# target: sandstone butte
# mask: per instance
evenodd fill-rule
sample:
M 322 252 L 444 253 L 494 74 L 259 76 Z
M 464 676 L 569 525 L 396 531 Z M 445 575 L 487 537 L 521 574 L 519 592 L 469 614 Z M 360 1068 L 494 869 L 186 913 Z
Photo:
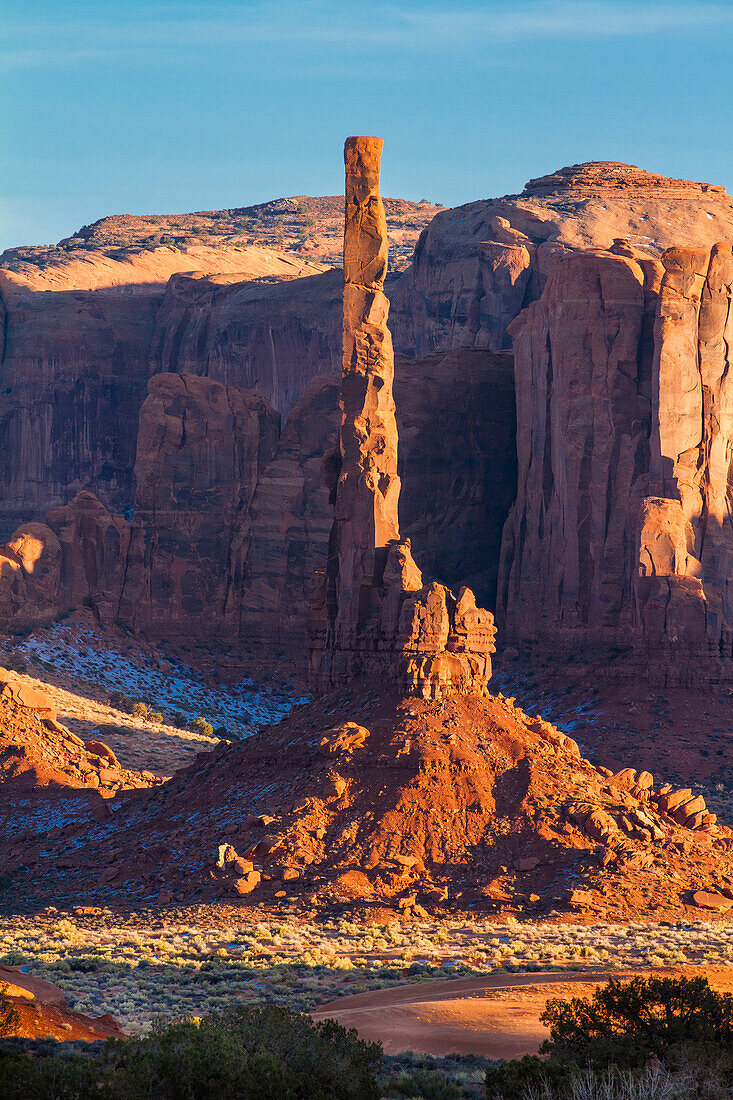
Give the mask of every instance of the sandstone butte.
M 393 391 L 394 357 L 387 319 L 389 304 L 383 292 L 388 250 L 386 219 L 378 188 L 382 139 L 357 137 L 346 140 L 344 153 L 346 172 L 344 248 L 343 341 L 339 451 L 334 456 L 335 512 L 324 579 L 314 598 L 309 641 L 311 678 L 319 691 L 327 691 L 359 680 L 395 682 L 402 690 L 434 698 L 456 690 L 484 691 L 491 676 L 490 654 L 494 651 L 493 615 L 477 607 L 472 591 L 464 586 L 456 596 L 438 582 L 426 585 L 412 557 L 409 540 L 400 539 L 398 511 L 400 480 L 397 471 L 398 438 Z
M 0 807 L 0 852 L 14 877 L 10 900 L 32 886 L 35 898 L 114 900 L 156 896 L 159 902 L 250 898 L 255 905 L 289 898 L 302 904 L 421 916 L 434 909 L 544 913 L 565 909 L 583 916 L 626 918 L 654 910 L 659 913 L 725 912 L 733 898 L 733 835 L 690 789 L 676 790 L 647 772 L 624 768 L 615 774 L 584 759 L 576 743 L 541 717 L 531 718 L 509 699 L 485 693 L 494 632 L 491 618 L 464 591 L 456 598 L 440 585 L 425 586 L 398 525 L 397 432 L 392 384 L 393 362 L 383 284 L 387 250 L 377 182 L 381 141 L 361 138 L 346 142 L 347 175 L 340 447 L 325 463 L 334 488 L 334 516 L 327 567 L 313 610 L 311 669 L 321 696 L 239 746 L 220 747 L 155 789 L 122 798 L 113 829 L 89 812 L 71 808 L 52 837 L 19 827 L 12 782 L 3 785 Z M 6 705 L 31 727 L 43 716 L 43 700 L 20 697 L 9 676 Z M 182 397 L 187 382 L 162 375 L 158 385 Z M 73 746 L 77 760 L 106 751 L 104 745 Z M 663 553 L 649 535 L 649 554 Z M 46 714 L 46 728 L 63 736 Z M 100 871 L 91 885 L 88 866 Z M 676 556 L 683 549 L 667 537 Z
M 621 163 L 591 162 L 530 181 L 521 194 L 436 212 L 420 234 L 411 267 L 387 281 L 396 362 L 403 538 L 408 538 L 425 577 L 471 587 L 481 604 L 495 611 L 503 642 L 566 652 L 605 644 L 628 651 L 631 669 L 668 685 L 729 683 L 733 666 L 730 583 L 731 529 L 728 511 L 730 265 L 733 201 L 720 187 L 664 178 Z M 243 246 L 222 235 L 216 249 L 192 238 L 177 246 L 144 244 L 155 225 L 121 218 L 85 230 L 78 249 L 7 258 L 0 279 L 5 319 L 0 398 L 0 491 L 6 526 L 0 573 L 0 626 L 7 631 L 24 631 L 83 605 L 100 618 L 164 640 L 234 645 L 257 661 L 274 652 L 304 664 L 306 613 L 314 572 L 325 569 L 331 523 L 319 463 L 331 460 L 341 417 L 334 378 L 342 358 L 342 276 L 300 255 L 271 251 L 258 228 Z M 190 230 L 212 228 L 217 219 L 203 214 Z M 236 417 L 233 408 L 259 408 L 256 417 Z M 261 226 L 271 214 L 245 215 Z

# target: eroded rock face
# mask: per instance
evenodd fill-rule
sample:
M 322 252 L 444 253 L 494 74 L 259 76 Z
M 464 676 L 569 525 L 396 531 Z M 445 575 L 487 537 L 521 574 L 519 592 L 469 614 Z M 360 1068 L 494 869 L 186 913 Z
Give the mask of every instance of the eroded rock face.
M 286 651 L 302 662 L 305 649 L 305 619 L 314 575 L 325 567 L 333 511 L 329 488 L 324 479 L 324 459 L 337 445 L 340 416 L 338 404 L 339 379 L 328 377 L 311 381 L 284 425 L 274 458 L 261 473 L 249 512 L 233 538 L 230 581 L 226 616 L 236 623 L 241 642 L 265 652 Z
M 502 527 L 516 493 L 516 464 L 514 376 L 512 353 L 493 353 L 483 349 L 460 349 L 416 361 L 396 355 L 394 388 L 399 439 L 398 471 L 401 477 L 400 522 L 425 576 L 442 579 L 449 587 L 470 586 L 482 606 L 494 608 Z
M 0 630 L 24 632 L 45 624 L 70 611 L 83 607 L 92 609 L 102 623 L 110 624 L 116 621 L 125 573 L 130 536 L 130 524 L 121 516 L 112 514 L 92 493 L 85 491 L 78 494 L 69 504 L 49 511 L 46 524 L 30 523 L 21 525 L 0 552 Z
M 389 304 L 383 292 L 387 260 L 386 222 L 379 192 L 379 165 L 383 143 L 377 138 L 348 138 L 345 146 L 346 184 L 344 248 L 343 345 L 341 392 L 341 419 L 338 480 L 335 489 L 335 512 L 323 585 L 315 594 L 309 634 L 310 667 L 315 687 L 322 692 L 364 677 L 393 680 L 403 689 L 433 699 L 454 691 L 484 690 L 491 673 L 490 655 L 495 631 L 491 614 L 477 607 L 472 592 L 464 587 L 457 597 L 436 582 L 426 586 L 412 557 L 409 539 L 400 540 L 398 512 L 400 481 L 397 472 L 397 430 L 393 395 L 394 359 L 387 319 Z
M 402 484 L 400 529 L 409 537 L 427 577 L 442 577 L 451 585 L 469 584 L 483 605 L 494 606 L 501 531 L 515 491 L 513 358 L 509 355 L 472 349 L 434 355 L 418 362 L 396 355 L 394 388 L 399 439 L 398 472 Z M 305 620 L 315 573 L 325 570 L 333 507 L 324 473 L 324 462 L 334 476 L 340 420 L 338 378 L 314 379 L 296 405 L 283 428 L 275 457 L 260 477 L 248 520 L 232 555 L 235 571 L 230 588 L 229 605 L 238 618 L 240 642 L 269 652 L 286 652 L 300 658 L 305 649 Z
M 287 321 L 288 302 L 267 310 L 267 297 L 281 282 L 323 269 L 309 260 L 261 248 L 199 246 L 186 249 L 171 248 L 61 252 L 35 264 L 7 261 L 13 268 L 0 271 L 0 501 L 5 539 L 21 521 L 41 521 L 49 508 L 68 503 L 81 490 L 90 490 L 110 509 L 123 512 L 132 505 L 138 416 L 151 370 L 172 369 L 207 374 L 225 383 L 271 391 L 285 407 L 297 397 L 296 364 L 327 354 L 328 307 L 317 309 L 319 294 L 308 287 L 291 297 L 292 321 Z M 266 282 L 240 320 L 213 306 L 213 287 L 229 291 L 228 283 L 236 282 L 234 293 L 259 280 Z M 176 309 L 182 287 L 205 285 L 212 278 L 207 299 L 194 292 L 184 311 Z M 196 273 L 176 282 L 176 272 Z M 176 350 L 182 344 L 180 366 Z M 165 285 L 174 276 L 169 294 Z
M 233 539 L 248 514 L 260 472 L 274 456 L 280 417 L 263 396 L 190 375 L 160 374 L 149 380 L 148 395 L 141 410 L 136 469 L 137 489 L 128 563 L 119 614 L 121 621 L 137 630 L 163 637 L 227 638 L 235 628 L 225 620 Z
M 312 378 L 329 373 L 339 376 L 342 278 L 338 269 L 306 278 L 242 281 L 241 275 L 179 274 L 170 279 L 156 323 L 151 356 L 154 371 L 204 375 L 229 386 L 257 390 L 265 395 L 282 415 L 286 417 Z
M 55 531 L 61 550 L 61 575 L 58 596 L 59 614 L 85 606 L 93 609 L 102 623 L 111 624 L 117 621 L 130 541 L 130 524 L 123 516 L 112 514 L 91 492 L 85 491 L 78 494 L 68 505 L 51 510 L 47 517 L 47 523 Z
M 577 252 L 556 257 L 543 294 L 511 326 L 516 358 L 519 472 L 517 501 L 507 523 L 503 545 L 499 601 L 509 638 L 585 644 L 591 636 L 636 643 L 639 654 L 671 682 L 702 676 L 717 679 L 731 674 L 733 609 L 729 580 L 733 566 L 733 539 L 729 511 L 733 425 L 729 373 L 733 271 L 730 245 L 667 250 L 660 262 L 622 241 L 610 252 Z
M 61 574 L 61 547 L 55 534 L 46 524 L 28 523 L 18 528 L 4 546 L 0 547 L 0 630 L 22 632 L 51 621 L 57 615 Z
M 616 238 L 626 238 L 655 258 L 674 245 L 711 247 L 716 241 L 733 238 L 733 200 L 722 188 L 702 183 L 669 179 L 632 166 L 613 162 L 592 162 L 563 168 L 551 175 L 530 181 L 521 194 L 476 202 L 439 212 L 420 236 L 412 264 L 391 296 L 393 333 L 397 349 L 418 359 L 437 349 L 477 346 L 497 350 L 512 347 L 507 327 L 523 308 L 539 297 L 551 270 L 554 255 L 572 250 L 608 249 Z
M 1 287 L 6 311 L 6 343 L 0 371 L 0 505 L 7 533 L 23 519 L 42 520 L 49 508 L 68 503 L 80 489 L 90 489 L 110 507 L 123 510 L 132 504 L 132 480 L 138 412 L 145 393 L 150 341 L 159 300 L 154 294 L 130 297 L 108 292 L 41 291 L 17 290 Z

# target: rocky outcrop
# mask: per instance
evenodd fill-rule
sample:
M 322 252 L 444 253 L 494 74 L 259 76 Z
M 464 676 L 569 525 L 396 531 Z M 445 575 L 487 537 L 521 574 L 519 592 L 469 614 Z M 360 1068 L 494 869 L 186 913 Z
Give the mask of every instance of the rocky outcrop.
M 657 258 L 669 247 L 678 245 L 710 248 L 716 241 L 733 238 L 733 200 L 721 187 L 668 178 L 628 165 L 611 162 L 592 162 L 564 168 L 553 174 L 529 182 L 521 194 L 477 202 L 439 212 L 420 236 L 412 265 L 391 297 L 393 334 L 396 348 L 418 359 L 437 349 L 477 346 L 498 350 L 512 346 L 507 327 L 522 309 L 540 296 L 551 269 L 554 255 L 574 249 L 608 249 L 615 238 L 625 238 Z
M 730 245 L 717 245 L 710 250 L 673 248 L 659 261 L 619 241 L 612 251 L 578 252 L 556 257 L 543 294 L 511 325 L 516 357 L 519 473 L 517 500 L 505 530 L 499 593 L 502 618 L 508 638 L 584 645 L 591 637 L 636 644 L 638 653 L 668 681 L 731 675 L 733 609 L 728 585 L 733 561 L 733 534 L 729 512 L 733 426 L 728 376 L 733 268 Z
M 226 640 L 235 628 L 225 621 L 233 543 L 248 514 L 259 475 L 275 454 L 280 419 L 265 397 L 190 375 L 158 374 L 150 380 L 147 397 L 141 410 L 137 452 L 135 511 L 119 617 L 127 626 L 158 637 Z
M 311 672 L 316 689 L 326 691 L 364 677 L 396 682 L 401 689 L 434 698 L 453 691 L 484 690 L 490 674 L 494 631 L 492 614 L 477 608 L 472 591 L 463 587 L 457 597 L 436 582 L 426 587 L 411 554 L 409 540 L 400 540 L 398 513 L 400 482 L 397 472 L 397 431 L 393 393 L 394 359 L 387 319 L 389 304 L 383 292 L 387 261 L 386 221 L 379 193 L 379 169 L 382 141 L 374 138 L 348 138 L 345 146 L 346 182 L 344 249 L 343 337 L 340 442 L 334 516 L 324 582 L 314 597 L 309 642 Z
M 57 535 L 61 551 L 60 583 L 57 599 L 60 614 L 82 607 L 91 607 L 101 623 L 111 624 L 117 621 L 120 599 L 125 576 L 130 540 L 130 523 L 122 516 L 113 514 L 90 492 L 82 491 L 68 505 L 51 510 L 47 517 L 47 523 Z
M 4 632 L 23 632 L 52 621 L 58 612 L 58 600 L 61 572 L 61 548 L 57 537 L 47 525 L 38 523 L 27 523 L 18 528 L 4 546 L 0 547 L 0 629 Z
M 418 362 L 396 355 L 394 388 L 399 439 L 398 472 L 402 484 L 400 529 L 408 536 L 428 578 L 445 578 L 450 587 L 468 584 L 485 606 L 494 606 L 501 532 L 515 492 L 513 361 L 511 355 L 473 349 L 434 355 Z M 299 660 L 305 648 L 305 620 L 314 574 L 325 569 L 333 509 L 322 468 L 337 447 L 340 418 L 338 379 L 328 377 L 311 382 L 285 423 L 275 457 L 260 477 L 245 532 L 232 557 L 236 567 L 229 591 L 229 606 L 238 615 L 240 641 L 262 652 L 286 652 Z
M 627 767 L 614 773 L 583 758 L 576 742 L 541 717 L 531 717 L 503 695 L 455 695 L 437 702 L 391 694 L 381 682 L 315 700 L 250 737 L 245 746 L 221 744 L 159 787 L 122 803 L 100 852 L 99 828 L 74 818 L 48 837 L 35 816 L 20 840 L 13 826 L 0 831 L 0 855 L 10 875 L 23 863 L 32 870 L 11 887 L 13 901 L 65 899 L 112 905 L 157 897 L 158 904 L 237 903 L 243 895 L 261 907 L 283 899 L 343 916 L 345 906 L 362 916 L 367 906 L 382 919 L 387 908 L 401 919 L 440 912 L 526 917 L 570 909 L 621 922 L 649 917 L 690 921 L 689 903 L 700 889 L 725 897 L 733 874 L 733 833 L 690 789 L 676 790 L 661 777 Z M 90 881 L 89 866 L 101 868 Z M 697 897 L 698 906 L 715 899 Z
M 102 623 L 110 624 L 116 621 L 125 573 L 130 535 L 130 524 L 121 516 L 111 514 L 91 492 L 83 491 L 68 505 L 50 510 L 46 524 L 32 523 L 21 525 L 0 552 L 0 629 L 12 632 L 24 632 L 46 624 L 69 611 L 84 607 L 91 608 Z
M 112 750 L 100 741 L 85 742 L 56 720 L 56 711 L 50 698 L 11 671 L 0 667 L 0 784 L 5 799 L 16 793 L 37 791 L 41 788 L 52 788 L 58 793 L 85 790 L 108 799 L 120 791 L 159 785 L 164 780 L 155 778 L 151 773 L 134 771 L 123 768 Z

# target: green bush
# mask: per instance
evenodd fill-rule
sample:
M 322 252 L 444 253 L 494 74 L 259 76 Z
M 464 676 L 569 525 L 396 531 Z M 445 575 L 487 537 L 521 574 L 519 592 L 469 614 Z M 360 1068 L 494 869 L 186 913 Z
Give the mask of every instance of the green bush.
M 488 1100 L 525 1100 L 533 1095 L 548 1100 L 572 1100 L 576 1096 L 638 1097 L 675 1098 L 690 1094 L 704 1099 L 728 1094 L 733 1077 L 733 995 L 712 990 L 706 978 L 638 978 L 625 982 L 613 979 L 589 998 L 555 999 L 548 1001 L 541 1020 L 550 1027 L 550 1038 L 540 1047 L 544 1058 L 530 1056 L 487 1068 L 485 1081 Z M 662 1071 L 654 1081 L 648 1080 L 650 1065 Z
M 516 1059 L 502 1064 L 492 1065 L 487 1068 L 485 1078 L 486 1092 L 488 1100 L 524 1100 L 529 1096 L 535 1096 L 550 1100 L 557 1095 L 566 1095 L 572 1079 L 579 1073 L 579 1068 L 575 1063 L 563 1064 L 545 1060 L 535 1055 L 528 1055 L 520 1059 Z
M 192 731 L 208 737 L 213 736 L 213 725 L 201 716 L 199 716 L 193 720 L 190 727 Z
M 101 968 L 105 962 L 104 958 L 97 956 L 69 956 L 67 960 L 70 971 L 85 973 L 95 972 Z
M 682 1044 L 709 1044 L 729 1046 L 733 1040 L 733 994 L 715 992 L 704 977 L 680 978 L 637 977 L 628 982 L 613 980 L 595 992 L 590 999 L 576 998 L 566 1001 L 556 999 L 548 1002 L 541 1019 L 550 1029 L 550 1037 L 540 1049 L 552 1059 L 566 1062 L 571 1060 L 581 1064 L 641 1066 L 653 1056 L 663 1063 L 670 1050 Z
M 132 732 L 130 727 L 120 725 L 116 723 L 102 723 L 99 727 L 99 735 L 98 739 L 104 742 L 110 739 L 114 739 L 121 736 L 129 736 Z
M 154 1030 L 151 1035 L 119 1045 L 120 1060 L 115 1075 L 115 1097 L 136 1100 L 154 1096 L 174 1100 L 233 1098 L 272 1100 L 377 1100 L 379 1094 L 375 1077 L 381 1061 L 381 1046 L 359 1040 L 355 1031 L 347 1031 L 333 1021 L 315 1024 L 306 1016 L 273 1006 L 248 1006 L 205 1018 L 200 1025 L 186 1021 Z
M 389 1083 L 382 1094 L 386 1097 L 420 1098 L 420 1100 L 461 1100 L 462 1090 L 456 1082 L 452 1081 L 442 1071 L 431 1069 L 417 1069 L 410 1072 L 404 1073 Z
M 5 1100 L 77 1100 L 108 1100 L 112 1095 L 100 1079 L 100 1065 L 94 1058 L 87 1056 L 62 1056 L 58 1054 L 47 1056 L 29 1056 L 25 1054 L 1 1052 L 0 1057 L 0 1096 Z
M 315 1025 L 309 1017 L 274 1006 L 249 1006 L 206 1017 L 199 1023 L 189 1020 L 168 1024 L 158 1023 L 146 1037 L 109 1042 L 103 1050 L 70 1059 L 46 1048 L 37 1048 L 35 1058 L 5 1053 L 0 1058 L 0 1094 L 4 1100 L 85 1100 L 93 1096 L 100 1100 L 244 1100 L 379 1100 L 376 1076 L 382 1060 L 381 1046 L 360 1040 L 355 1031 L 348 1031 L 330 1020 Z

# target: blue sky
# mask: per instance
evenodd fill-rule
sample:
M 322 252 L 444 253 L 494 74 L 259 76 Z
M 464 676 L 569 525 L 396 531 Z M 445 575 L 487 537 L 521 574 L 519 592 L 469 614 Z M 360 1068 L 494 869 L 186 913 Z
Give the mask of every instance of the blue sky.
M 47 244 L 106 214 L 184 211 L 238 206 L 290 194 L 334 194 L 342 189 L 341 143 L 349 133 L 374 133 L 384 137 L 383 194 L 454 204 L 520 190 L 527 179 L 566 164 L 593 159 L 625 160 L 663 173 L 733 186 L 733 0 L 473 0 L 195 0 L 0 0 L 0 80 L 3 86 L 0 248 L 23 243 Z

